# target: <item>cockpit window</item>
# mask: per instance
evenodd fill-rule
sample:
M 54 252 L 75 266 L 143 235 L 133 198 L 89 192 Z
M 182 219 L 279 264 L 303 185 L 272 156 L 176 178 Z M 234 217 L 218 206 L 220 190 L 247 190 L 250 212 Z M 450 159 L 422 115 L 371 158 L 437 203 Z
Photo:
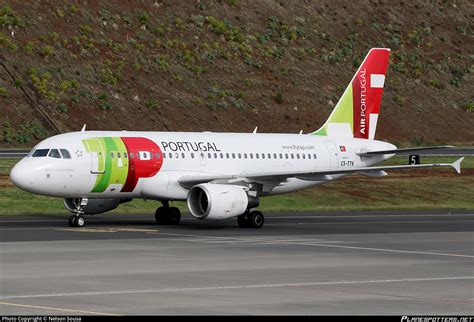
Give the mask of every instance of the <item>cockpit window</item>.
M 58 150 L 56 149 L 51 149 L 48 155 L 50 157 L 57 158 L 61 158 L 61 156 Z
M 60 149 L 61 154 L 64 159 L 71 159 L 71 156 L 68 150 L 64 149 Z
M 48 155 L 49 149 L 37 149 L 32 155 L 32 157 L 46 157 Z

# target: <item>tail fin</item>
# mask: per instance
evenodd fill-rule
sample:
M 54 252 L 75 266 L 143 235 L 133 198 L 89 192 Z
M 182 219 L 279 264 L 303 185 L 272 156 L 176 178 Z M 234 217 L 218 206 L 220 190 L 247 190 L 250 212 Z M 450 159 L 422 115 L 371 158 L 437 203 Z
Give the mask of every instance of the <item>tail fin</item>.
M 367 55 L 340 99 L 325 124 L 318 130 L 310 134 L 335 137 L 348 137 L 370 139 L 374 139 L 386 73 L 389 61 L 390 49 L 386 48 L 372 48 Z

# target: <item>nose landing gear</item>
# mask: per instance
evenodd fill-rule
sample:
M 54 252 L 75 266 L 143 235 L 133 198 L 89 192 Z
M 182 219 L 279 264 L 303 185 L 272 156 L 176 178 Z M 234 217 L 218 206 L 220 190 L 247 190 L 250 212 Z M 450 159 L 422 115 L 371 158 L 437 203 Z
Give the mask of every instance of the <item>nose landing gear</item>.
M 83 215 L 84 213 L 84 208 L 87 204 L 89 199 L 85 198 L 79 198 L 74 200 L 74 205 L 75 207 L 74 214 L 69 217 L 68 222 L 69 226 L 72 227 L 78 227 L 80 228 L 85 226 L 85 219 Z
M 84 227 L 85 223 L 85 219 L 82 215 L 78 214 L 79 215 L 71 215 L 68 220 L 68 223 L 70 227 Z

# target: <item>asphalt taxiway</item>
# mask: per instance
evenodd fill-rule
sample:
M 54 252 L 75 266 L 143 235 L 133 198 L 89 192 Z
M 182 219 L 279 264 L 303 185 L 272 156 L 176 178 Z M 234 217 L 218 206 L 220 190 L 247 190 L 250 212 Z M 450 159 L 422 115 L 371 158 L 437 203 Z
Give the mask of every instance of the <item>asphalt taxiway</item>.
M 263 229 L 239 229 L 234 221 L 215 223 L 201 222 L 185 217 L 179 226 L 156 226 L 152 215 L 103 215 L 89 219 L 85 228 L 67 227 L 67 217 L 39 216 L 0 216 L 0 311 L 3 315 L 90 314 L 113 315 L 138 314 L 347 314 L 452 315 L 474 314 L 474 215 L 466 213 L 396 212 L 354 212 L 336 214 L 292 213 L 267 214 Z

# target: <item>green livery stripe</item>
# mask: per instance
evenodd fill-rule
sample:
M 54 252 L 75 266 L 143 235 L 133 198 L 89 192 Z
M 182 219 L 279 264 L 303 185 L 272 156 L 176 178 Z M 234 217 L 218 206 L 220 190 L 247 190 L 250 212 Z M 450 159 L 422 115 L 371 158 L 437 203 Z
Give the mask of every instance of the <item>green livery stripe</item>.
M 127 179 L 128 173 L 128 158 L 123 157 L 127 150 L 125 145 L 120 137 L 103 137 L 99 138 L 92 138 L 83 140 L 83 143 L 88 153 L 97 153 L 97 158 L 93 158 L 91 162 L 98 162 L 97 166 L 96 181 L 91 191 L 92 192 L 104 192 L 111 184 L 124 185 Z M 118 157 L 119 152 L 121 157 L 119 159 Z M 121 187 L 116 190 L 120 191 Z M 91 165 L 92 169 L 95 165 Z
M 109 184 L 110 176 L 111 178 L 112 167 L 111 152 L 117 149 L 116 148 L 115 144 L 111 138 L 106 137 L 99 139 L 103 141 L 106 150 L 105 157 L 105 173 L 98 176 L 95 187 L 93 188 L 92 192 L 101 192 L 105 191 Z

